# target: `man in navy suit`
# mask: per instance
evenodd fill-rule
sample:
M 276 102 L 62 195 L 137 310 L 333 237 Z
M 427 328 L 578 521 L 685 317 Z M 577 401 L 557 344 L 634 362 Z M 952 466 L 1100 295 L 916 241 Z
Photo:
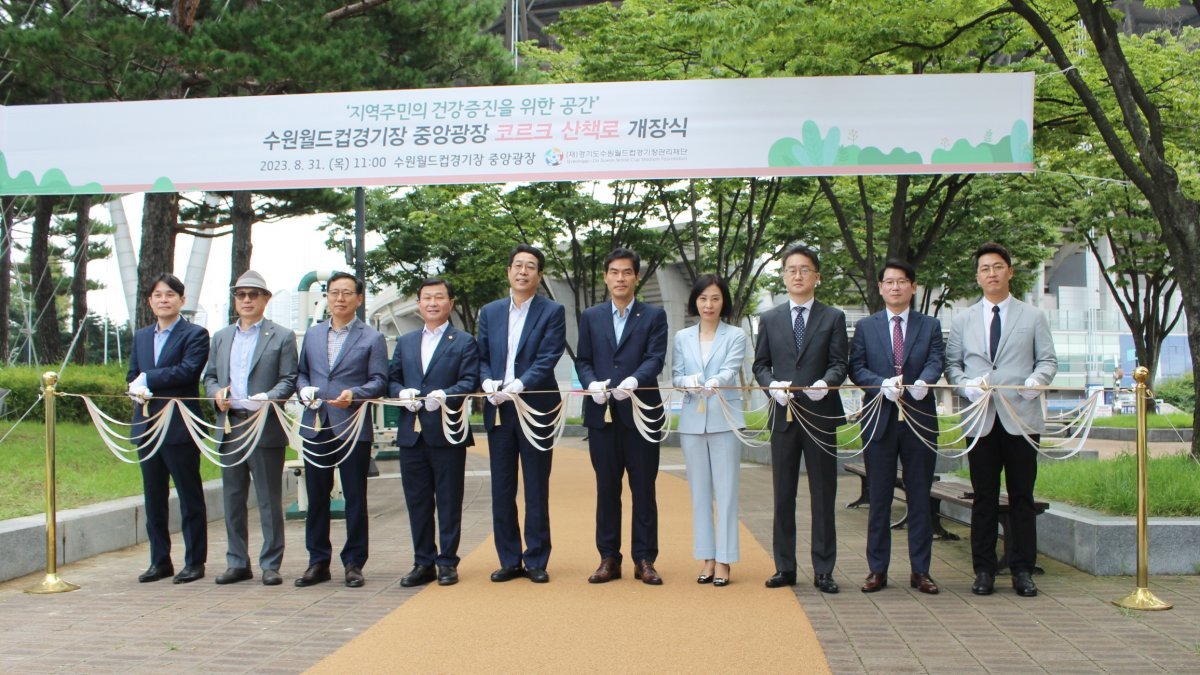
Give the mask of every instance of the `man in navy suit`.
M 806 467 L 812 517 L 810 556 L 814 567 L 814 586 L 826 594 L 840 591 L 832 575 L 836 560 L 835 498 L 837 477 L 835 452 L 837 427 L 845 422 L 841 396 L 829 390 L 845 382 L 847 367 L 847 332 L 844 312 L 815 300 L 815 291 L 820 282 L 820 265 L 817 252 L 801 245 L 788 250 L 783 256 L 783 279 L 790 299 L 761 315 L 753 369 L 757 381 L 768 390 L 776 406 L 772 415 L 771 456 L 774 498 L 773 551 L 777 572 L 765 582 L 770 589 L 796 584 L 796 497 L 801 459 Z M 804 419 L 788 420 L 787 407 L 795 405 Z
M 586 309 L 580 317 L 576 369 L 581 383 L 587 383 L 590 396 L 584 399 L 584 426 L 588 428 L 589 451 L 597 482 L 597 516 L 596 541 L 602 562 L 587 581 L 599 584 L 621 578 L 621 496 L 623 475 L 628 472 L 633 507 L 631 552 L 635 562 L 635 578 L 649 585 L 661 585 L 662 580 L 654 566 L 658 553 L 658 525 L 655 487 L 660 455 L 659 444 L 643 437 L 634 423 L 633 399 L 652 407 L 645 414 L 660 421 L 650 424 L 652 434 L 660 429 L 663 417 L 657 379 L 664 366 L 668 329 L 665 313 L 661 308 L 634 300 L 640 268 L 640 257 L 630 249 L 616 248 L 604 260 L 605 280 L 611 300 Z
M 453 585 L 460 579 L 457 571 L 464 489 L 466 448 L 474 444 L 468 423 L 463 427 L 461 436 L 457 436 L 457 425 L 466 422 L 466 395 L 476 391 L 479 379 L 479 361 L 476 343 L 470 335 L 449 324 L 454 294 L 449 283 L 439 277 L 424 280 L 418 291 L 418 307 L 425 324 L 423 328 L 403 335 L 397 342 L 389 369 L 389 395 L 405 404 L 398 422 L 397 437 L 402 481 L 413 540 L 415 561 L 414 568 L 400 582 L 403 587 L 420 586 L 436 579 L 439 585 Z M 443 407 L 447 410 L 451 426 L 449 439 L 443 427 Z M 440 546 L 435 546 L 435 509 Z
M 354 417 L 365 400 L 379 398 L 387 392 L 387 354 L 384 336 L 357 319 L 356 312 L 364 300 L 365 283 L 349 273 L 334 273 L 325 287 L 331 318 L 312 327 L 305 334 L 299 360 L 297 384 L 301 400 L 305 405 L 300 433 L 305 440 L 305 482 L 309 503 L 305 526 L 306 547 L 309 554 L 309 567 L 295 582 L 295 586 L 308 586 L 330 580 L 332 549 L 330 538 L 330 498 L 334 481 L 333 470 L 339 470 L 345 502 L 346 540 L 341 552 L 346 587 L 357 588 L 366 583 L 361 571 L 368 558 L 367 480 L 373 431 L 370 418 L 365 419 L 357 435 L 353 436 Z
M 490 302 L 480 313 L 477 335 L 483 391 L 488 394 L 483 419 L 488 435 L 491 475 L 494 539 L 501 567 L 490 575 L 493 582 L 504 582 L 524 575 L 537 584 L 548 582 L 547 565 L 551 548 L 548 495 L 553 449 L 538 450 L 525 434 L 520 425 L 512 395 L 520 395 L 532 411 L 549 413 L 561 403 L 554 369 L 565 349 L 565 311 L 562 305 L 537 294 L 545 264 L 544 252 L 525 243 L 513 249 L 508 270 L 510 297 Z M 522 554 L 521 530 L 517 513 L 518 462 L 524 483 L 525 549 Z M 544 448 L 549 441 L 538 441 Z
M 129 395 L 134 400 L 132 433 L 136 438 L 146 433 L 148 426 L 144 411 L 152 417 L 166 407 L 170 398 L 181 398 L 185 407 L 199 416 L 198 385 L 207 360 L 209 334 L 204 328 L 184 320 L 180 315 L 185 299 L 185 285 L 174 275 L 162 274 L 153 285 L 148 301 L 157 320 L 154 325 L 142 328 L 135 334 L 127 377 Z M 145 496 L 146 529 L 151 551 L 151 565 L 139 578 L 139 582 L 152 582 L 174 574 L 168 525 L 169 481 L 173 480 L 179 501 L 185 550 L 185 567 L 174 578 L 174 583 L 187 583 L 204 577 L 207 552 L 207 513 L 199 467 L 200 452 L 181 418 L 173 417 L 161 435 L 143 436 L 139 441 L 139 456 Z
M 938 429 L 935 399 L 929 396 L 928 384 L 940 379 L 945 357 L 940 321 L 910 308 L 915 289 L 916 271 L 909 263 L 899 260 L 887 260 L 879 274 L 879 289 L 887 308 L 857 322 L 849 357 L 851 381 L 863 388 L 867 399 L 883 394 L 876 417 L 863 418 L 869 501 L 867 556 L 870 571 L 861 590 L 867 594 L 886 588 L 891 549 L 890 515 L 894 492 L 898 457 L 901 463 L 908 506 L 907 528 L 911 571 L 910 586 L 922 593 L 937 594 L 940 590 L 929 574 L 932 540 L 929 494 L 935 469 Z M 903 408 L 905 420 L 897 418 Z

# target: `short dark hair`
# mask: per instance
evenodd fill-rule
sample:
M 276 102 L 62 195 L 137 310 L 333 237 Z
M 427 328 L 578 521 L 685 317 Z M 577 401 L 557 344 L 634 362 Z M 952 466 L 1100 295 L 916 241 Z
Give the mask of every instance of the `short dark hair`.
M 431 277 L 424 279 L 418 287 L 416 293 L 419 298 L 421 292 L 424 288 L 439 285 L 443 285 L 446 289 L 449 299 L 453 300 L 455 296 L 453 287 L 450 282 L 440 277 Z
M 520 243 L 510 252 L 509 263 L 510 267 L 518 253 L 528 253 L 533 255 L 537 259 L 538 273 L 543 272 L 545 264 L 545 255 L 540 249 L 526 243 Z
M 338 271 L 333 274 L 326 283 L 326 287 L 327 289 L 336 281 L 343 279 L 350 279 L 354 281 L 355 285 L 356 294 L 363 295 L 365 290 L 365 285 L 363 281 L 356 276 L 347 272 Z
M 721 318 L 730 318 L 732 311 L 732 302 L 728 284 L 718 275 L 709 273 L 698 276 L 691 290 L 687 303 L 687 309 L 690 316 L 699 316 L 698 305 L 698 297 L 710 287 L 715 285 L 720 291 L 722 298 Z
M 170 273 L 163 273 L 156 278 L 149 288 L 148 297 L 153 294 L 153 292 L 159 283 L 164 284 L 173 291 L 180 296 L 185 296 L 185 284 L 177 277 Z
M 815 271 L 820 273 L 820 262 L 816 251 L 804 245 L 797 245 L 788 249 L 782 257 L 782 261 L 786 264 L 786 261 L 791 257 L 798 254 L 806 257 L 810 260 Z
M 640 258 L 637 253 L 627 248 L 619 247 L 612 250 L 604 259 L 604 270 L 606 274 L 609 267 L 613 261 L 621 259 L 628 259 L 632 262 L 632 266 L 635 274 L 640 274 Z
M 915 283 L 916 279 L 916 269 L 910 264 L 903 260 L 892 258 L 885 261 L 884 265 L 880 269 L 878 275 L 879 282 L 883 281 L 884 275 L 887 269 L 891 268 L 901 270 L 905 275 L 909 282 Z
M 993 241 L 984 244 L 975 251 L 974 256 L 977 264 L 982 256 L 988 254 L 995 254 L 1001 256 L 1008 266 L 1012 267 L 1012 260 L 1008 249 L 1001 244 Z

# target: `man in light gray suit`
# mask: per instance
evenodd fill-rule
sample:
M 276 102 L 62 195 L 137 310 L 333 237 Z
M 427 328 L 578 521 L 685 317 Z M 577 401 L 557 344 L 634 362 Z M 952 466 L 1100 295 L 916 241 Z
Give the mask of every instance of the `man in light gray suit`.
M 1006 388 L 994 390 L 980 425 L 971 429 L 978 438 L 968 457 L 974 494 L 971 523 L 971 547 L 976 578 L 971 591 L 978 595 L 992 594 L 998 565 L 996 552 L 1000 474 L 1004 470 L 1010 506 L 1011 557 L 1009 562 L 1014 590 L 1023 597 L 1037 596 L 1037 588 L 1031 577 L 1037 554 L 1036 516 L 1033 493 L 1037 470 L 1037 444 L 1044 429 L 1043 407 L 1038 387 L 1050 384 L 1057 371 L 1057 358 L 1047 318 L 1041 311 L 1012 297 L 1009 290 L 1013 272 L 1011 256 L 1005 247 L 995 242 L 982 245 L 975 253 L 977 281 L 984 293 L 983 300 L 958 316 L 953 323 L 946 351 L 946 379 L 972 402 L 980 400 L 987 386 L 1016 385 L 1023 388 Z M 1034 446 L 1023 438 L 1022 431 L 1034 441 Z
M 330 580 L 332 549 L 330 538 L 330 502 L 335 466 L 340 476 L 345 502 L 346 540 L 341 552 L 346 587 L 356 588 L 365 585 L 362 569 L 368 558 L 367 480 L 374 429 L 369 418 L 364 421 L 356 436 L 352 436 L 354 417 L 365 401 L 386 395 L 388 384 L 388 358 L 384 336 L 358 319 L 355 313 L 365 300 L 365 282 L 350 274 L 340 272 L 333 274 L 325 287 L 331 318 L 314 326 L 305 333 L 299 361 L 297 384 L 301 400 L 305 405 L 300 433 L 305 440 L 305 483 L 310 505 L 306 516 L 306 542 L 310 565 L 294 585 L 309 586 Z
M 216 584 L 228 584 L 253 579 L 248 548 L 247 499 L 252 478 L 259 508 L 263 539 L 259 560 L 263 585 L 279 585 L 282 581 L 279 571 L 284 551 L 284 516 L 282 502 L 282 476 L 287 436 L 283 422 L 272 409 L 265 413 L 268 417 L 257 444 L 251 448 L 242 448 L 244 438 L 255 427 L 248 419 L 268 401 L 284 401 L 296 393 L 297 353 L 295 336 L 292 331 L 263 317 L 271 295 L 263 277 L 255 271 L 247 271 L 238 278 L 232 289 L 238 321 L 214 334 L 204 378 L 206 394 L 213 399 L 218 413 L 217 438 L 221 440 L 224 507 L 228 541 L 227 556 L 228 569 L 216 578 Z

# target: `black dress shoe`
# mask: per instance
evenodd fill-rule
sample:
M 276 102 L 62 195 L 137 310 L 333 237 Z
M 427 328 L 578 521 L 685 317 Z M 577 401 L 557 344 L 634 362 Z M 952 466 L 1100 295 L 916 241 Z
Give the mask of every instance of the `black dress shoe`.
M 161 567 L 152 565 L 137 578 L 140 583 L 145 583 L 157 581 L 164 578 L 170 577 L 174 575 L 174 570 L 172 566 L 163 566 Z
M 524 576 L 525 570 L 519 565 L 514 566 L 508 566 L 500 568 L 491 573 L 490 579 L 494 582 L 506 582 Z
M 443 586 L 455 585 L 459 581 L 459 577 L 456 566 L 438 566 L 438 585 Z
M 813 585 L 822 592 L 828 594 L 835 594 L 839 592 L 839 588 L 837 584 L 834 580 L 831 574 L 817 574 L 814 579 Z
M 201 579 L 205 576 L 205 568 L 203 564 L 202 565 L 185 566 L 182 571 L 173 578 L 173 584 L 179 584 L 187 583 Z
M 404 576 L 399 583 L 403 587 L 414 587 L 423 585 L 433 581 L 438 577 L 433 566 L 415 565 L 408 575 Z
M 794 586 L 796 583 L 796 573 L 793 571 L 788 572 L 778 571 L 766 581 L 764 585 L 768 588 L 775 588 L 787 586 Z
M 362 587 L 365 583 L 365 578 L 361 572 L 361 568 L 355 565 L 350 565 L 345 568 L 345 585 L 350 588 L 357 588 Z
M 233 584 L 238 582 L 253 579 L 253 572 L 248 568 L 237 568 L 231 567 L 226 570 L 215 579 L 215 583 L 219 585 Z
M 1024 571 L 1014 572 L 1012 578 L 1012 584 L 1014 589 L 1019 596 L 1026 597 L 1034 597 L 1039 593 L 1036 585 L 1033 581 L 1029 572 Z
M 262 584 L 268 586 L 273 586 L 282 584 L 282 576 L 275 570 L 264 570 L 262 573 Z
M 309 566 L 301 577 L 295 579 L 294 585 L 298 587 L 305 587 L 314 585 L 328 581 L 331 579 L 328 563 L 317 563 Z
M 526 576 L 534 583 L 548 583 L 550 579 L 548 573 L 545 569 L 537 568 L 531 568 L 526 571 Z
M 976 577 L 974 583 L 971 588 L 971 592 L 976 595 L 991 595 L 994 591 L 994 574 L 984 571 L 976 572 Z

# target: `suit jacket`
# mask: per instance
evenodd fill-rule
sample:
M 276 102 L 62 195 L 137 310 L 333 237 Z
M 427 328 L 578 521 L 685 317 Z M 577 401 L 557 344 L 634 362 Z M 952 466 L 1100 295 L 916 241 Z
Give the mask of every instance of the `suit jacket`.
M 331 369 L 328 361 L 327 348 L 329 329 L 329 320 L 316 324 L 305 333 L 298 365 L 297 390 L 313 385 L 318 388 L 317 399 L 335 399 L 343 390 L 351 389 L 354 401 L 347 409 L 340 409 L 324 403 L 315 411 L 305 406 L 300 434 L 303 438 L 312 439 L 318 434 L 311 429 L 319 415 L 322 429 L 331 429 L 335 434 L 340 433 L 365 400 L 379 398 L 386 394 L 388 361 L 385 338 L 382 334 L 356 318 Z M 364 422 L 358 437 L 358 442 L 373 441 L 373 425 L 369 419 Z
M 296 392 L 297 368 L 297 350 L 294 332 L 267 319 L 262 319 L 258 337 L 249 366 L 247 394 L 267 393 L 269 399 L 283 402 Z M 237 322 L 220 330 L 214 335 L 204 376 L 206 395 L 214 399 L 219 390 L 230 386 L 230 359 L 237 328 Z M 268 447 L 282 447 L 288 444 L 284 423 L 273 411 L 269 411 L 259 444 Z M 223 439 L 226 413 L 218 411 L 216 438 Z
M 799 351 L 796 346 L 789 302 L 785 302 L 761 314 L 753 370 L 756 379 L 764 388 L 774 381 L 790 381 L 793 387 L 806 387 L 821 379 L 830 387 L 842 385 L 847 375 L 847 333 L 845 316 L 842 311 L 814 300 L 806 322 L 806 329 Z M 794 398 L 800 409 L 818 415 L 806 419 L 816 426 L 830 432 L 845 423 L 843 406 L 838 391 L 832 391 L 820 401 L 812 401 L 802 392 L 797 391 Z M 777 414 L 773 416 L 772 430 L 782 431 L 788 427 L 786 415 Z
M 984 326 L 984 302 L 977 303 L 957 316 L 953 323 L 946 352 L 946 378 L 951 385 L 960 385 L 968 379 L 986 376 L 990 385 L 1022 385 L 1031 374 L 1043 385 L 1049 385 L 1057 371 L 1057 358 L 1048 320 L 1043 312 L 1013 297 L 1007 309 L 995 360 L 989 358 Z M 1028 400 L 1021 397 L 1016 389 L 1000 389 L 992 395 L 1005 398 L 1027 426 L 1039 433 L 1044 431 L 1043 398 Z M 1014 435 L 1020 434 L 1021 427 L 1005 407 L 991 400 L 981 425 L 971 431 L 981 436 L 989 433 L 998 414 L 1005 430 Z
M 423 370 L 421 354 L 422 329 L 410 332 L 398 338 L 389 369 L 389 396 L 395 398 L 401 390 L 411 388 L 419 390 L 418 396 L 425 396 L 436 390 L 443 390 L 448 397 L 444 404 L 451 411 L 460 411 L 467 399 L 462 395 L 476 392 L 479 382 L 479 361 L 477 344 L 470 334 L 448 325 L 433 353 L 427 370 Z M 442 410 L 426 411 L 423 407 L 415 413 L 402 406 L 398 423 L 396 445 L 403 447 L 412 447 L 420 441 L 431 447 L 452 447 L 442 431 Z M 457 447 L 473 446 L 473 438 L 469 429 L 465 441 Z M 421 429 L 419 433 L 415 430 L 415 422 L 419 417 Z
M 207 359 L 209 334 L 206 329 L 181 318 L 172 330 L 162 349 L 157 364 L 154 357 L 154 325 L 144 327 L 135 333 L 126 382 L 132 382 L 142 373 L 146 373 L 146 384 L 153 396 L 149 403 L 149 411 L 152 417 L 167 405 L 167 398 L 184 398 L 183 404 L 196 415 L 200 415 L 198 384 Z M 167 429 L 165 444 L 190 444 L 194 442 L 181 419 L 173 418 Z M 133 421 L 132 433 L 136 436 L 145 433 L 147 427 L 141 405 L 134 404 L 132 417 Z M 144 438 L 138 444 L 146 443 Z
M 892 329 L 888 312 L 883 310 L 858 321 L 849 352 L 850 379 L 857 385 L 865 387 L 864 400 L 877 396 L 882 381 L 896 376 L 892 340 Z M 945 361 L 945 352 L 940 321 L 910 309 L 904 339 L 901 374 L 903 384 L 910 385 L 919 380 L 932 385 L 940 379 Z M 936 397 L 929 392 L 921 401 L 914 400 L 907 389 L 901 394 L 906 405 L 906 414 L 913 422 L 912 428 L 932 444 L 937 442 Z M 884 397 L 874 424 L 864 430 L 867 442 L 884 436 L 890 424 L 896 424 L 898 406 Z
M 538 412 L 549 412 L 561 401 L 554 369 L 566 347 L 565 312 L 563 305 L 536 294 L 532 299 L 517 346 L 514 364 L 514 378 L 520 379 L 526 390 L 537 391 L 548 391 L 553 393 L 533 393 L 523 396 L 523 400 Z M 480 313 L 477 331 L 477 338 L 480 366 L 480 379 L 503 380 L 508 356 L 508 317 L 511 298 L 504 298 L 485 305 Z M 494 405 L 485 401 L 483 420 L 486 429 L 490 431 L 495 423 Z
M 614 389 L 627 377 L 635 377 L 639 387 L 653 388 L 633 393 L 646 405 L 662 405 L 657 379 L 665 364 L 668 330 L 665 312 L 659 307 L 636 301 L 630 305 L 621 340 L 617 341 L 613 324 L 611 300 L 584 310 L 580 318 L 578 345 L 575 362 L 577 374 L 584 388 L 594 381 L 610 380 L 609 387 Z M 604 428 L 604 405 L 596 404 L 589 396 L 585 396 L 583 403 L 584 426 L 590 428 Z M 619 401 L 614 398 L 609 402 L 627 427 L 634 428 L 632 400 Z
M 675 387 L 684 387 L 687 376 L 700 374 L 700 385 L 716 376 L 722 387 L 738 386 L 746 349 L 747 337 L 741 329 L 722 322 L 717 327 L 709 357 L 703 360 L 699 337 L 699 325 L 683 329 L 676 334 L 673 348 L 672 365 L 673 383 Z M 719 403 L 701 394 L 685 394 L 679 415 L 678 432 L 694 434 L 722 432 L 745 427 L 741 390 L 736 389 L 717 391 L 729 404 L 733 425 L 732 427 Z M 698 411 L 701 400 L 706 402 L 704 412 Z

